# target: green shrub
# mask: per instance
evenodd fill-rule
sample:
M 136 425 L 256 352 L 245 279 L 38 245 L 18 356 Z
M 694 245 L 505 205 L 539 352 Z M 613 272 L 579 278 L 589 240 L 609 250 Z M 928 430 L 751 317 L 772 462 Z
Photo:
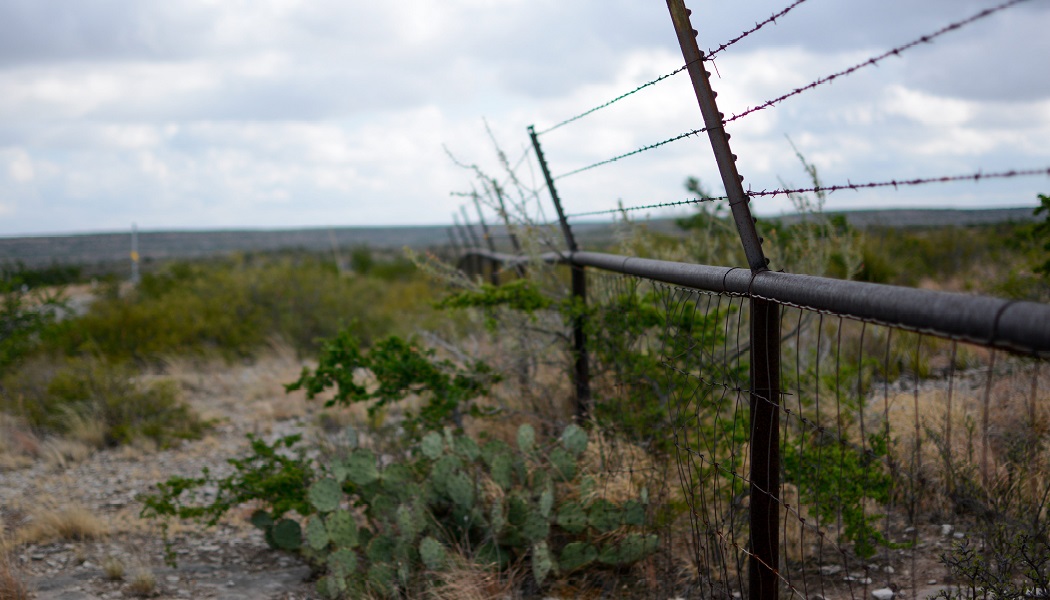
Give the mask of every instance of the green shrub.
M 171 381 L 161 381 L 145 384 L 136 380 L 134 371 L 128 367 L 92 358 L 62 360 L 57 367 L 50 361 L 38 359 L 27 363 L 21 369 L 5 375 L 0 383 L 0 410 L 25 417 L 30 426 L 42 431 L 63 434 L 78 433 L 74 430 L 87 424 L 97 430 L 101 437 L 95 441 L 101 445 L 125 444 L 139 437 L 151 439 L 163 447 L 176 440 L 200 437 L 205 425 L 185 403 L 180 401 L 176 384 Z
M 71 354 L 88 351 L 119 360 L 150 361 L 167 354 L 217 354 L 229 358 L 250 356 L 277 339 L 283 339 L 303 354 L 317 349 L 320 339 L 329 337 L 353 321 L 365 342 L 412 323 L 403 315 L 424 312 L 430 289 L 415 280 L 386 282 L 374 278 L 341 276 L 333 266 L 313 258 L 248 261 L 242 257 L 211 263 L 176 262 L 156 273 L 144 275 L 137 289 L 126 295 L 104 295 L 96 301 L 86 315 L 63 322 L 49 340 L 50 346 Z

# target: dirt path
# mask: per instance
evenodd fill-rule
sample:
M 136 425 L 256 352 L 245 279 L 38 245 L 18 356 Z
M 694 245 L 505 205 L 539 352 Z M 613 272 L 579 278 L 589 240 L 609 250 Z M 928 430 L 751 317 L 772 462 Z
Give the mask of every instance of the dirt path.
M 78 461 L 62 455 L 77 454 L 47 441 L 30 467 L 0 472 L 0 516 L 8 541 L 20 535 L 38 539 L 18 546 L 11 554 L 12 569 L 26 581 L 36 598 L 71 600 L 144 596 L 156 598 L 298 599 L 315 597 L 308 568 L 293 556 L 270 550 L 247 520 L 248 510 L 235 511 L 218 527 L 204 530 L 190 523 L 174 523 L 171 530 L 178 565 L 174 569 L 164 564 L 164 549 L 158 524 L 138 518 L 142 505 L 135 497 L 172 475 L 198 476 L 204 466 L 220 476 L 229 470 L 225 459 L 243 454 L 247 446 L 245 434 L 254 433 L 269 439 L 309 429 L 312 407 L 300 397 L 286 395 L 280 384 L 294 380 L 301 365 L 289 355 L 277 353 L 247 365 L 173 363 L 163 376 L 176 378 L 186 398 L 201 415 L 217 423 L 203 439 L 164 451 L 147 448 L 119 448 L 96 452 Z M 83 532 L 104 531 L 98 536 L 80 540 L 46 534 L 44 525 L 63 516 Z M 122 567 L 122 578 L 111 576 Z M 155 585 L 148 591 L 150 574 Z

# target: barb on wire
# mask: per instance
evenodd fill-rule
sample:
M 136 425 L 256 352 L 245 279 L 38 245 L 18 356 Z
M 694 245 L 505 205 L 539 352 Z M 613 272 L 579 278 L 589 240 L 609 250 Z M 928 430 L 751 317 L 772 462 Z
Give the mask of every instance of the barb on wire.
M 613 209 L 608 209 L 576 213 L 567 215 L 567 218 L 571 218 L 628 212 L 651 209 L 680 206 L 698 204 L 706 202 L 714 202 L 728 200 L 728 196 L 716 197 L 690 198 L 685 200 L 645 205 L 623 207 L 623 206 Z
M 1027 0 L 1010 0 L 999 5 L 983 10 L 968 18 L 950 24 L 931 34 L 925 35 L 911 42 L 894 48 L 880 55 L 846 69 L 818 79 L 807 85 L 748 109 L 725 120 L 724 123 L 729 123 L 750 114 L 777 104 L 786 99 L 853 73 L 865 67 L 874 65 L 891 56 L 896 56 L 903 52 L 921 44 L 932 42 L 935 38 L 957 29 Z
M 659 142 L 645 146 L 629 152 L 583 167 L 574 170 L 557 176 L 553 178 L 555 181 L 576 174 L 607 164 L 612 163 L 624 158 L 657 148 L 666 144 L 705 132 L 708 128 L 702 128 L 689 131 Z
M 807 0 L 796 0 L 795 2 L 761 22 L 757 23 L 754 27 L 744 32 L 738 36 L 720 45 L 713 50 L 708 50 L 705 61 L 748 36 L 756 32 L 769 23 L 775 23 L 777 19 L 784 16 L 796 7 Z
M 855 190 L 885 187 L 894 187 L 909 186 L 933 183 L 940 183 L 964 181 L 971 181 L 978 182 L 983 179 L 999 179 L 1026 176 L 1045 175 L 1050 176 L 1050 167 L 1035 169 L 1001 171 L 1003 172 L 984 173 L 980 172 L 972 174 L 923 178 L 918 178 L 907 180 L 895 180 L 857 184 L 850 182 L 846 184 L 794 189 L 782 189 L 755 191 L 749 190 L 745 193 L 751 197 L 756 197 L 798 194 L 804 193 L 831 192 L 848 189 Z
M 591 114 L 609 106 L 650 86 L 654 85 L 679 73 L 687 69 L 690 63 L 688 63 L 671 72 L 660 76 L 641 85 L 606 102 L 560 122 L 548 128 L 538 132 L 537 135 L 543 135 Z

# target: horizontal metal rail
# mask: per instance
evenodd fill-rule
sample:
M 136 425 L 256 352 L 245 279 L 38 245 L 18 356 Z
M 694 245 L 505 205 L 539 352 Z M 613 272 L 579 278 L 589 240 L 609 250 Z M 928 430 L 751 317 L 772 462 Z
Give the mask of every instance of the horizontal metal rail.
M 808 309 L 1023 353 L 1050 356 L 1050 305 L 982 296 L 768 271 L 754 274 L 745 267 L 719 267 L 622 256 L 595 252 L 548 253 L 532 258 L 491 252 L 475 248 L 467 250 L 467 255 L 475 255 L 509 266 L 527 265 L 535 262 L 576 264 L 710 292 L 733 294 L 764 299 L 787 305 Z

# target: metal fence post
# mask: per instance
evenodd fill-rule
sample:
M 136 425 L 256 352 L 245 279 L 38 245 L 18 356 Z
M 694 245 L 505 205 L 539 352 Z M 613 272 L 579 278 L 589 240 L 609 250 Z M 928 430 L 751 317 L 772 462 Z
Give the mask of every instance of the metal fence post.
M 780 461 L 779 435 L 780 369 L 780 307 L 776 303 L 751 297 L 750 396 L 750 520 L 749 597 L 753 600 L 774 600 L 778 597 Z M 693 29 L 683 0 L 666 0 L 713 151 L 752 276 L 768 269 L 768 260 L 764 255 L 749 207 L 750 199 L 743 189 L 733 153 L 729 145 L 729 136 L 724 127 L 724 116 L 718 109 L 702 54 L 696 41 L 697 31 Z
M 591 399 L 588 356 L 585 331 L 586 281 L 584 267 L 572 261 L 571 254 L 579 250 L 566 217 L 551 176 L 534 127 L 530 125 L 528 131 L 539 163 L 558 215 L 559 221 L 570 255 L 570 260 L 572 283 L 572 294 L 577 312 L 573 319 L 573 338 L 575 359 L 574 372 L 576 399 L 576 419 L 582 423 L 589 415 Z

